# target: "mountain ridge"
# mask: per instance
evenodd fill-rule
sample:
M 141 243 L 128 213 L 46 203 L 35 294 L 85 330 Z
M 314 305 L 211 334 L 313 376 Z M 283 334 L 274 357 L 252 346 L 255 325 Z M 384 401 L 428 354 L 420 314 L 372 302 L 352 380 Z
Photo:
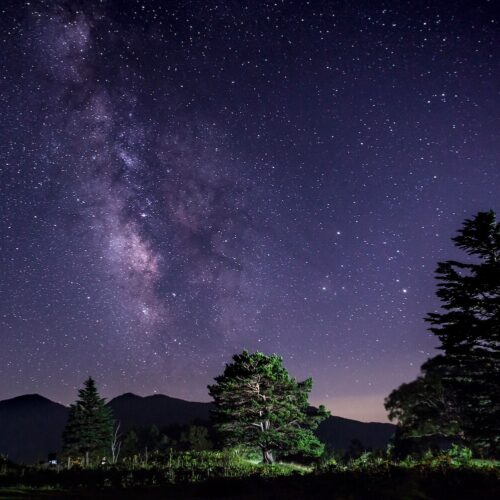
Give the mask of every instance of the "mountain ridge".
M 39 394 L 35 393 L 22 395 L 0 401 L 0 454 L 6 455 L 14 462 L 33 463 L 47 458 L 48 453 L 57 452 L 62 447 L 62 434 L 68 415 L 69 407 L 53 401 Z M 197 421 L 209 422 L 212 403 L 188 401 L 162 394 L 142 396 L 129 392 L 110 399 L 107 404 L 113 411 L 115 419 L 121 422 L 121 430 L 125 432 L 133 427 L 148 427 L 154 424 L 160 428 L 175 424 L 184 425 Z M 362 422 L 342 417 L 330 416 L 318 427 L 317 434 L 329 448 L 346 450 L 353 439 L 358 439 L 367 448 L 379 449 L 386 447 L 395 430 L 395 426 L 389 423 L 373 422 Z

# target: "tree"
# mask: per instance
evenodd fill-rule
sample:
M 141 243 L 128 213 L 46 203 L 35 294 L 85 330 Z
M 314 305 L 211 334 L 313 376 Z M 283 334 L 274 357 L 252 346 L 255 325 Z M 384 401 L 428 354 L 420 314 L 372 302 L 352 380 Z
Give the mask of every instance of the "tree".
M 470 255 L 478 258 L 479 262 L 462 263 L 452 260 L 439 263 L 436 272 L 438 283 L 437 295 L 442 302 L 443 312 L 430 313 L 425 319 L 432 325 L 430 329 L 441 340 L 442 348 L 447 355 L 472 355 L 477 353 L 484 355 L 493 352 L 498 354 L 500 343 L 500 223 L 496 222 L 494 211 L 478 213 L 473 219 L 466 220 L 458 235 L 453 240 L 456 246 Z
M 426 319 L 431 325 L 430 330 L 440 339 L 445 355 L 434 360 L 434 369 L 440 373 L 445 390 L 461 403 L 458 408 L 461 431 L 465 438 L 476 450 L 485 453 L 498 454 L 500 440 L 500 229 L 493 211 L 479 213 L 472 219 L 466 220 L 453 241 L 457 247 L 465 251 L 475 261 L 465 263 L 452 260 L 439 263 L 437 268 L 438 290 L 437 294 L 442 302 L 442 311 L 429 314 Z
M 189 425 L 187 431 L 182 433 L 181 436 L 180 441 L 186 445 L 189 450 L 199 451 L 210 450 L 214 447 L 209 437 L 209 432 L 206 426 L 198 425 Z
M 101 458 L 107 455 L 113 440 L 113 423 L 110 409 L 106 405 L 105 400 L 99 396 L 94 380 L 89 377 L 84 384 L 84 388 L 79 391 L 79 399 L 71 405 L 67 423 L 63 433 L 64 450 L 66 454 L 82 456 L 84 460 L 84 464 L 88 466 L 93 458 Z
M 264 463 L 273 463 L 273 451 L 282 451 L 289 454 L 320 455 L 323 450 L 323 445 L 314 435 L 312 431 L 328 414 L 323 406 L 313 411 L 309 407 L 308 396 L 312 388 L 312 378 L 299 383 L 292 378 L 282 364 L 282 359 L 276 355 L 269 356 L 259 352 L 252 353 L 244 352 L 233 357 L 233 362 L 226 365 L 223 375 L 215 378 L 215 384 L 208 387 L 210 395 L 214 398 L 215 408 L 212 414 L 217 430 L 221 432 L 228 444 L 241 444 L 255 447 L 261 450 Z
M 430 313 L 426 319 L 431 325 L 430 329 L 441 341 L 440 349 L 445 353 L 426 362 L 423 367 L 424 375 L 411 384 L 404 385 L 392 393 L 386 401 L 386 407 L 390 412 L 389 416 L 398 419 L 400 429 L 404 432 L 418 434 L 430 428 L 444 430 L 450 436 L 454 431 L 479 453 L 495 455 L 499 454 L 500 431 L 500 224 L 496 222 L 495 212 L 478 212 L 474 218 L 466 220 L 453 241 L 458 248 L 465 251 L 471 258 L 467 263 L 450 260 L 439 263 L 436 272 L 438 283 L 437 295 L 441 301 L 441 311 Z
M 412 382 L 406 383 L 391 392 L 385 400 L 385 405 L 390 420 L 397 420 L 399 427 L 398 437 L 405 438 L 439 435 L 454 436 L 459 434 L 457 403 L 453 394 L 448 393 L 443 385 L 439 371 L 433 367 L 441 362 L 438 356 L 422 366 L 422 375 Z

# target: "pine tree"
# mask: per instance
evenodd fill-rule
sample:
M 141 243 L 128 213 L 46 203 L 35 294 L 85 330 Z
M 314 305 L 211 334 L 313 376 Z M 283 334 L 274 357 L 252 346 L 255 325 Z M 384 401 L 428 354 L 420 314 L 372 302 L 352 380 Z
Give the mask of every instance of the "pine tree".
M 477 452 L 492 455 L 499 455 L 500 430 L 500 224 L 496 222 L 495 212 L 479 212 L 473 219 L 466 220 L 454 239 L 455 245 L 471 257 L 467 263 L 450 260 L 438 264 L 437 272 L 438 288 L 437 295 L 441 301 L 442 311 L 430 313 L 426 319 L 431 325 L 430 330 L 440 339 L 442 354 L 429 360 L 422 366 L 423 376 L 409 384 L 404 384 L 390 394 L 386 401 L 389 417 L 399 419 L 399 434 L 403 436 L 420 436 L 431 433 L 459 436 Z
M 478 262 L 463 263 L 451 260 L 439 263 L 437 270 L 438 289 L 437 296 L 441 299 L 444 312 L 428 314 L 427 320 L 433 325 L 430 329 L 441 341 L 443 350 L 449 355 L 478 352 L 499 352 L 500 334 L 500 224 L 496 222 L 494 211 L 478 213 L 472 220 L 466 220 L 457 237 L 453 238 L 456 246 L 471 256 L 478 258 Z
M 430 313 L 426 319 L 432 325 L 430 329 L 441 341 L 444 355 L 436 358 L 431 364 L 432 369 L 441 379 L 445 389 L 455 401 L 459 401 L 458 414 L 461 430 L 466 440 L 479 452 L 498 455 L 500 439 L 500 224 L 496 222 L 495 212 L 479 212 L 473 219 L 466 220 L 458 235 L 453 240 L 456 246 L 473 258 L 473 262 L 448 261 L 439 263 L 437 270 L 438 288 L 437 296 L 441 299 L 443 312 Z
M 109 453 L 113 437 L 113 423 L 111 411 L 106 405 L 105 400 L 99 396 L 94 380 L 89 377 L 84 384 L 84 388 L 80 390 L 78 400 L 70 406 L 68 420 L 63 434 L 64 452 L 69 456 L 74 455 L 82 457 L 85 465 L 89 466 L 92 460 L 101 459 Z
M 217 429 L 221 432 L 228 444 L 241 444 L 261 449 L 264 464 L 274 462 L 273 451 L 279 450 L 285 453 L 318 456 L 323 450 L 323 446 L 315 436 L 312 431 L 328 414 L 322 406 L 316 411 L 311 410 L 308 403 L 308 396 L 312 387 L 312 378 L 299 383 L 292 378 L 282 364 L 282 359 L 275 355 L 268 356 L 259 352 L 251 354 L 245 351 L 241 354 L 233 356 L 233 363 L 227 364 L 223 374 L 215 379 L 216 383 L 208 387 L 216 405 L 213 415 Z

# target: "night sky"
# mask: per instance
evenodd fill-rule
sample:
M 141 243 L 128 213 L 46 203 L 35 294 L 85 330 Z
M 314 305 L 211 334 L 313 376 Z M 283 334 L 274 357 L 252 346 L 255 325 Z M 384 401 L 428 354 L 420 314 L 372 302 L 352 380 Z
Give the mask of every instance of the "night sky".
M 0 399 L 36 392 L 66 404 L 75 399 L 77 389 L 88 375 L 95 377 L 103 395 L 162 393 L 191 400 L 209 400 L 206 387 L 234 353 L 247 349 L 279 354 L 296 378 L 314 377 L 313 404 L 324 403 L 334 414 L 364 420 L 386 420 L 382 399 L 396 386 L 415 377 L 422 362 L 435 353 L 436 339 L 426 331 L 425 314 L 438 307 L 433 274 L 438 260 L 460 257 L 450 240 L 465 218 L 481 210 L 500 209 L 500 10 L 497 2 L 257 1 L 1 1 L 0 13 Z

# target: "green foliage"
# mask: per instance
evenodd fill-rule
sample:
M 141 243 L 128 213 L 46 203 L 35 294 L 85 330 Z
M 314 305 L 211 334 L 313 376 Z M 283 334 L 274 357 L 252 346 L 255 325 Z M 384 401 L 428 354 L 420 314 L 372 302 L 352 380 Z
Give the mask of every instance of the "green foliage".
M 451 448 L 448 453 L 450 460 L 451 464 L 455 466 L 464 466 L 472 464 L 472 449 L 454 444 L 453 444 Z
M 385 464 L 386 460 L 382 457 L 376 455 L 372 452 L 365 451 L 356 459 L 352 461 L 351 467 L 359 467 L 363 468 L 372 467 L 378 467 Z
M 26 496 L 31 498 L 37 493 L 48 497 L 51 491 L 63 498 L 99 497 L 114 498 L 142 497 L 147 498 L 232 498 L 243 494 L 247 498 L 331 498 L 333 493 L 335 498 L 381 498 L 395 500 L 401 498 L 497 498 L 492 494 L 498 486 L 500 468 L 491 463 L 455 465 L 449 455 L 430 455 L 424 460 L 411 459 L 397 463 L 368 452 L 361 455 L 358 459 L 343 461 L 331 460 L 319 464 L 315 469 L 302 467 L 295 464 L 256 464 L 244 459 L 240 448 L 221 452 L 176 452 L 171 449 L 165 452 L 154 452 L 149 463 L 124 463 L 112 466 L 104 465 L 81 469 L 49 470 L 40 467 L 18 468 L 0 476 L 0 497 Z M 462 456 L 464 452 L 459 450 L 458 455 Z M 450 450 L 450 455 L 458 453 Z
M 69 456 L 81 458 L 87 467 L 93 460 L 100 460 L 109 454 L 112 440 L 113 424 L 110 408 L 106 406 L 105 401 L 99 395 L 94 380 L 89 377 L 84 384 L 84 388 L 79 391 L 79 399 L 71 405 L 67 423 L 63 433 L 64 453 Z
M 273 463 L 273 450 L 292 455 L 296 454 L 314 456 L 320 456 L 323 450 L 323 446 L 311 431 L 328 415 L 323 406 L 318 410 L 311 410 L 308 403 L 308 396 L 312 387 L 312 378 L 299 383 L 292 378 L 282 364 L 282 358 L 275 355 L 269 356 L 258 352 L 251 354 L 245 351 L 233 357 L 233 363 L 227 364 L 223 374 L 215 379 L 216 384 L 209 386 L 209 393 L 213 397 L 216 408 L 212 414 L 217 428 L 229 445 L 244 445 L 261 449 L 264 463 Z

